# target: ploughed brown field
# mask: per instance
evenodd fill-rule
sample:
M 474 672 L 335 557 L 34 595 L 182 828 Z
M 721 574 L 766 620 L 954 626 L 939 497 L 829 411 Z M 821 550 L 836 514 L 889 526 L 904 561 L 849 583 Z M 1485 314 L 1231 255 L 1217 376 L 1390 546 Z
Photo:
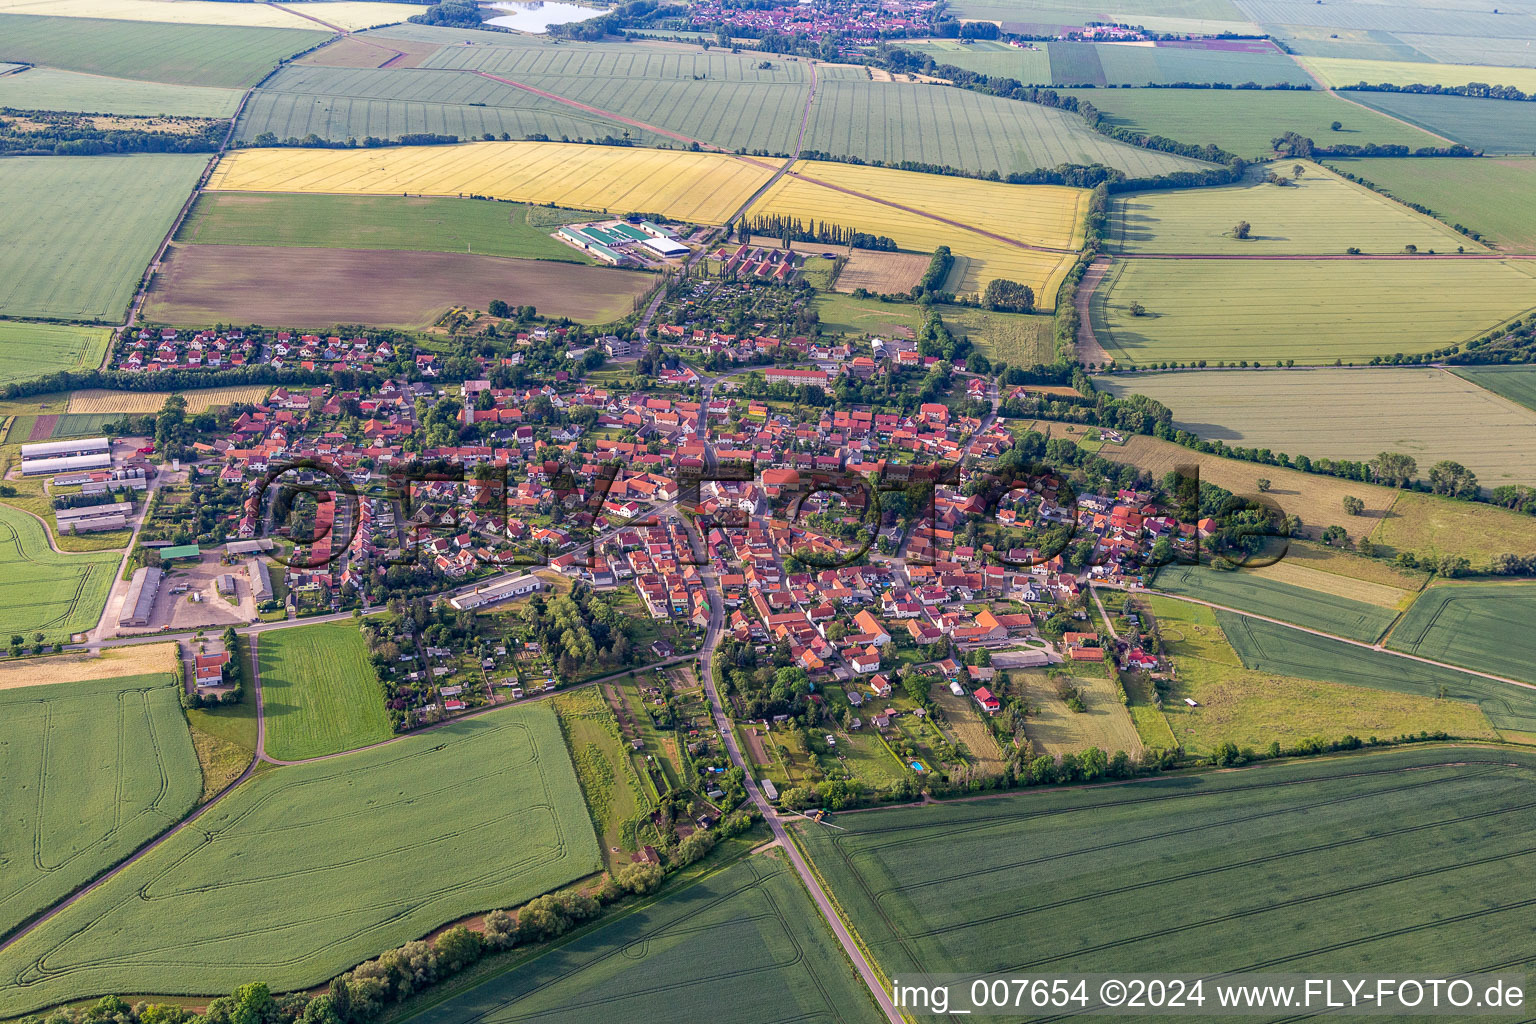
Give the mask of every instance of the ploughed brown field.
M 483 311 L 494 298 L 515 305 L 533 305 L 543 314 L 568 316 L 584 323 L 607 323 L 631 311 L 633 297 L 642 293 L 656 280 L 649 274 L 573 264 L 454 253 L 220 245 L 176 245 L 171 248 L 149 292 L 144 315 L 154 321 L 184 325 L 230 322 L 317 328 L 348 324 L 410 328 L 429 325 L 453 306 Z

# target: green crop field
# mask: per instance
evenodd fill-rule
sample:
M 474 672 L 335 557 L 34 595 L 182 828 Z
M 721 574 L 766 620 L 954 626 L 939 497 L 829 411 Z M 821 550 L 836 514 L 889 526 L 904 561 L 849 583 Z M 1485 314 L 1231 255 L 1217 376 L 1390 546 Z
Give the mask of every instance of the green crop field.
M 7 949 L 7 967 L 0 977 L 0 1014 L 9 1017 L 70 1000 L 112 992 L 215 994 L 260 977 L 277 991 L 307 987 L 456 918 L 489 908 L 513 906 L 589 874 L 601 866 L 596 843 L 553 711 L 530 705 L 456 723 L 375 750 L 257 774 L 198 821 Z
M 352 623 L 330 623 L 276 631 L 260 638 L 257 646 L 266 728 L 266 754 L 279 760 L 299 760 L 345 751 L 390 738 L 392 733 L 381 690 L 360 630 Z
M 1175 426 L 1228 444 L 1318 458 L 1365 460 L 1386 449 L 1415 457 L 1422 477 L 1437 460 L 1452 459 L 1475 471 L 1483 487 L 1536 482 L 1536 415 L 1526 408 L 1492 394 L 1442 369 L 1381 367 L 1368 369 L 1216 370 L 1110 376 L 1098 385 L 1116 396 L 1137 392 L 1155 399 L 1173 410 Z M 1330 410 L 1327 416 L 1316 415 L 1318 407 Z
M 614 1021 L 707 1020 L 721 1024 L 753 1024 L 766 1020 L 870 1024 L 883 1019 L 795 876 L 777 854 L 746 859 L 505 972 L 410 1019 L 422 1024 L 447 1024 L 472 1019 L 482 1024 L 548 1019 L 567 1024 L 610 1024 Z
M 1528 553 L 1536 550 L 1536 518 L 1492 505 L 1454 500 L 1414 491 L 1400 491 L 1388 514 L 1380 517 L 1368 536 L 1386 557 L 1405 551 L 1433 559 L 1449 555 L 1465 556 L 1478 569 L 1485 568 L 1494 556 L 1501 553 Z
M 23 633 L 29 640 L 34 632 L 43 631 L 50 641 L 67 639 L 69 634 L 90 629 L 97 623 L 121 558 L 120 552 L 108 551 L 85 554 L 55 553 L 50 549 L 44 525 L 25 512 L 6 504 L 0 504 L 0 634 Z
M 1141 25 L 1154 31 L 1179 32 L 1238 32 L 1253 28 L 1247 15 L 1228 0 L 1116 0 L 1110 3 L 1085 6 L 1068 0 L 962 0 L 949 9 L 955 17 L 967 20 L 989 20 L 1021 26 L 1020 31 L 1061 26 L 1080 27 L 1090 20 Z
M 1457 584 L 1431 587 L 1422 594 L 1388 636 L 1387 645 L 1392 649 L 1518 679 L 1536 682 L 1536 636 L 1529 627 L 1536 619 L 1536 584 Z
M 1260 54 L 1167 46 L 1136 46 L 1066 42 L 1034 42 L 1032 51 L 993 41 L 932 40 L 920 42 L 902 42 L 901 47 L 930 57 L 938 64 L 947 64 L 991 76 L 1013 78 L 1026 85 L 1169 85 L 1174 83 L 1281 84 L 1306 85 L 1311 81 L 1305 71 L 1278 50 Z
M 1469 739 L 1495 739 L 1499 735 L 1478 704 L 1368 686 L 1299 678 L 1245 665 L 1217 625 L 1218 611 L 1178 599 L 1150 596 L 1135 599 L 1138 607 L 1151 611 L 1176 670 L 1159 709 L 1133 709 L 1133 713 L 1156 713 L 1167 725 L 1177 745 L 1193 756 L 1208 755 L 1225 742 L 1262 751 L 1275 741 L 1288 748 L 1312 737 L 1335 741 L 1347 735 L 1388 737 L 1433 732 Z
M 65 325 L 0 321 L 0 385 L 32 379 L 59 371 L 94 369 L 102 362 L 111 334 L 109 330 Z
M 7 197 L 0 223 L 7 244 L 0 251 L 0 315 L 11 317 L 35 316 L 68 319 L 120 321 L 145 268 L 209 159 L 206 154 L 156 154 L 152 155 L 17 157 L 0 162 L 0 191 Z
M 990 76 L 1012 78 L 1026 85 L 1050 85 L 1052 81 L 1048 42 L 1034 42 L 1027 44 L 1034 49 L 1021 49 L 1002 42 L 987 40 L 932 39 L 921 41 L 902 41 L 901 48 L 931 58 L 936 64 L 950 65 Z
M 925 972 L 1051 977 L 1054 972 L 1114 972 L 1151 962 L 1168 972 L 1365 971 L 1387 962 L 1396 970 L 1471 971 L 1507 961 L 1529 930 L 1526 906 L 1536 894 L 1527 824 L 1536 756 L 1523 752 L 1453 748 L 1399 751 L 1222 773 L 1185 774 L 1095 790 L 1024 793 L 966 803 L 882 810 L 839 817 L 837 830 L 802 822 L 791 826 L 887 979 Z
M 1121 254 L 1240 254 L 1244 255 L 1343 254 L 1352 246 L 1366 253 L 1399 253 L 1411 244 L 1424 251 L 1484 251 L 1484 247 L 1443 224 L 1325 170 L 1309 161 L 1276 161 L 1267 168 L 1290 179 L 1298 165 L 1305 169 L 1294 185 L 1283 187 L 1258 181 L 1258 174 L 1245 184 L 1215 188 L 1158 191 L 1117 195 L 1112 202 L 1109 237 L 1110 251 Z M 1233 231 L 1239 221 L 1250 224 L 1249 237 L 1240 240 Z
M 1134 178 L 1202 168 L 1207 165 L 1172 155 L 1125 145 L 1095 132 L 1077 114 L 960 89 L 922 85 L 845 81 L 820 83 L 803 142 L 808 149 L 890 163 L 911 160 L 1002 174 L 1070 163 L 1101 163 L 1122 170 Z
M 1536 366 L 1491 366 L 1458 366 L 1453 370 L 1457 375 L 1487 390 L 1536 411 Z
M 54 110 L 139 116 L 174 115 L 178 116 L 225 118 L 233 116 L 242 94 L 236 89 L 210 88 L 96 76 L 47 68 L 33 68 L 19 74 L 0 76 L 0 106 L 26 110 Z
M 202 791 L 202 779 L 172 675 L 156 674 L 0 690 L 0 742 L 7 782 L 0 790 L 0 864 L 0 936 L 63 897 L 172 824 L 189 811 Z
M 1252 91 L 1149 89 L 1071 90 L 1071 94 L 1087 100 L 1107 115 L 1110 124 L 1162 135 L 1191 144 L 1214 144 L 1227 151 L 1251 159 L 1267 157 L 1272 151 L 1272 140 L 1289 129 L 1318 140 L 1320 144 L 1403 144 L 1414 148 L 1444 144 L 1431 135 L 1318 91 Z M 1330 124 L 1337 119 L 1345 126 L 1341 132 L 1330 132 Z
M 1329 158 L 1329 164 L 1361 177 L 1391 192 L 1395 197 L 1427 207 L 1444 222 L 1463 225 L 1503 249 L 1518 252 L 1536 251 L 1536 204 L 1507 201 L 1510 195 L 1527 196 L 1536 192 L 1536 158 L 1487 158 L 1476 159 L 1430 160 L 1411 158 Z
M 1286 676 L 1332 682 L 1476 704 L 1497 729 L 1536 734 L 1536 691 L 1359 647 L 1228 612 L 1216 612 L 1216 620 L 1245 667 Z
M 1156 589 L 1201 600 L 1367 642 L 1376 641 L 1396 617 L 1396 611 L 1321 591 L 1308 589 L 1241 571 L 1220 571 L 1197 566 L 1167 566 L 1158 571 L 1153 585 Z
M 587 220 L 600 215 L 513 203 L 464 199 L 245 193 L 224 192 L 202 194 L 176 236 L 182 243 L 270 246 L 323 247 L 449 252 L 583 262 L 580 252 L 550 237 L 559 223 Z
M 1342 94 L 1359 102 L 1467 146 L 1491 154 L 1536 154 L 1536 120 L 1526 106 L 1519 102 L 1452 96 L 1404 93 L 1357 92 Z
M 1531 307 L 1536 300 L 1536 266 L 1513 262 L 1434 260 L 1399 261 L 1138 259 L 1117 262 L 1094 293 L 1090 307 L 1095 336 L 1119 363 L 1143 365 L 1164 361 L 1257 361 L 1266 365 L 1288 358 L 1300 363 L 1367 362 L 1371 356 L 1421 353 L 1471 338 Z M 1142 302 L 1148 315 L 1131 316 L 1130 303 Z
M 238 27 L 64 17 L 0 14 L 0 59 L 104 76 L 209 87 L 242 88 L 255 84 L 283 58 L 312 47 L 330 37 L 330 33 L 297 29 Z

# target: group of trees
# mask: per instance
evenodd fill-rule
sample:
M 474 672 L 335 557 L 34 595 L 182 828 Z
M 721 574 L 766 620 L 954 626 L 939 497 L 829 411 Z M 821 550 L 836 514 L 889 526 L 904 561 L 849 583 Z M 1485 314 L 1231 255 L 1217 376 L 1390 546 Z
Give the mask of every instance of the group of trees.
M 73 156 L 139 153 L 188 153 L 216 151 L 228 130 L 229 121 L 203 118 L 112 118 L 113 127 L 100 127 L 94 115 L 49 111 L 23 111 L 0 107 L 0 155 L 66 155 Z
M 759 215 L 737 221 L 736 233 L 739 240 L 748 241 L 753 235 L 777 238 L 783 242 L 801 241 L 882 251 L 895 251 L 900 247 L 893 238 L 861 231 L 840 225 L 812 219 L 803 222 L 800 218 L 780 215 Z

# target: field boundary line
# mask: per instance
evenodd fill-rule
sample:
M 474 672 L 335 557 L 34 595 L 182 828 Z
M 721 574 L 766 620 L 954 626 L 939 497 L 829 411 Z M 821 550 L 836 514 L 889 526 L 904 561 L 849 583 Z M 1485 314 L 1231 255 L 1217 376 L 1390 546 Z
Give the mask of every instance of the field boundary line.
M 585 112 L 597 115 L 609 120 L 640 129 L 658 135 L 697 146 L 704 150 L 722 153 L 728 152 L 719 146 L 664 128 L 622 115 L 516 81 L 476 69 L 473 74 Z

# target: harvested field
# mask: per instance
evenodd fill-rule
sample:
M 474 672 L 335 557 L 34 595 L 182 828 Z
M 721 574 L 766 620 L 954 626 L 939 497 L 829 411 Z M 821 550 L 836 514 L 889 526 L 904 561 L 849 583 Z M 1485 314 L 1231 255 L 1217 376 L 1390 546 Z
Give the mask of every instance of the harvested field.
M 1373 356 L 1422 353 L 1467 340 L 1530 308 L 1536 298 L 1536 264 L 1512 261 L 1438 259 L 1368 260 L 1308 260 L 1136 259 L 1116 262 L 1091 299 L 1090 313 L 1096 338 L 1121 363 L 1254 360 L 1266 365 L 1288 357 L 1302 363 L 1364 362 Z M 1129 304 L 1140 301 L 1147 314 L 1133 317 Z
M 334 42 L 299 59 L 296 63 L 345 68 L 378 68 L 386 65 L 391 68 L 412 68 L 420 66 L 425 60 L 441 48 L 440 44 L 428 42 L 377 39 L 364 35 L 352 35 L 339 38 Z
M 1392 751 L 1219 773 L 1184 774 L 1098 789 L 1019 793 L 988 800 L 880 810 L 839 817 L 839 830 L 799 822 L 790 826 L 886 979 L 929 971 L 1014 977 L 1125 969 L 1127 963 L 1156 962 L 1162 971 L 1199 973 L 1258 971 L 1282 963 L 1289 971 L 1366 971 L 1384 961 L 1403 971 L 1468 971 L 1487 964 L 1491 950 L 1520 948 L 1529 927 L 1526 902 L 1535 896 L 1526 805 L 1536 773 L 1536 758 L 1526 752 L 1455 748 Z
M 1424 251 L 1486 251 L 1485 247 L 1442 224 L 1307 161 L 1278 161 L 1267 168 L 1290 179 L 1297 165 L 1306 170 L 1293 186 L 1281 187 L 1254 179 L 1245 184 L 1202 189 L 1121 194 L 1112 200 L 1109 239 L 1112 252 L 1130 255 L 1151 253 L 1268 255 L 1343 254 L 1352 246 L 1368 253 L 1400 253 L 1409 243 Z M 1234 225 L 1249 222 L 1252 230 L 1246 239 L 1234 237 Z
M 260 773 L 200 820 L 9 948 L 8 969 L 0 983 L 0 1015 L 13 1016 L 66 1001 L 118 991 L 202 994 L 230 990 L 257 975 L 281 992 L 319 984 L 360 961 L 470 913 L 522 902 L 594 872 L 601 864 L 590 823 L 552 710 L 538 705 L 506 709 L 346 757 Z M 516 855 L 488 856 L 495 850 L 516 850 Z
M 1352 92 L 1344 95 L 1368 106 L 1485 153 L 1529 155 L 1536 153 L 1536 120 L 1519 102 L 1455 96 L 1402 93 Z
M 1232 617 L 1203 607 L 1168 598 L 1150 597 L 1138 601 L 1152 610 L 1176 668 L 1163 703 L 1163 714 L 1179 745 L 1195 756 L 1212 752 L 1224 741 L 1261 751 L 1275 740 L 1288 747 L 1312 736 L 1338 740 L 1345 735 L 1391 737 L 1429 731 L 1467 738 L 1493 738 L 1498 734 L 1481 709 L 1469 700 L 1439 700 L 1432 691 L 1376 687 L 1368 680 L 1357 686 L 1347 673 L 1330 681 L 1296 677 L 1273 665 L 1244 665 L 1217 623 Z M 1184 698 L 1196 699 L 1198 707 L 1187 706 Z M 1277 626 L 1271 630 L 1296 632 Z
M 919 253 L 880 252 L 871 250 L 853 249 L 835 284 L 835 290 L 842 293 L 851 293 L 861 287 L 874 294 L 906 293 L 918 283 L 931 261 L 930 257 Z
M 1291 582 L 1285 582 L 1273 575 L 1259 576 L 1243 571 L 1219 571 L 1197 566 L 1168 566 L 1159 570 L 1153 584 L 1155 589 L 1193 598 L 1365 642 L 1377 641 L 1397 616 L 1396 607 L 1363 602 L 1325 591 L 1308 589 Z
M 70 393 L 66 414 L 134 414 L 139 415 L 159 411 L 173 392 L 129 392 L 88 389 Z M 233 385 L 224 387 L 193 389 L 174 393 L 186 399 L 188 413 L 193 414 L 238 403 L 260 403 L 271 389 L 268 385 Z
M 1121 749 L 1135 758 L 1141 754 L 1141 742 L 1133 721 L 1101 664 L 1085 663 L 1074 665 L 1069 663 L 1050 669 L 1008 669 L 1010 693 L 1023 692 L 1030 707 L 1039 711 L 1030 714 L 1025 724 L 1025 734 L 1039 752 L 1053 755 L 1076 754 L 1095 746 L 1109 754 Z M 1070 674 L 1070 683 L 1079 689 L 1086 712 L 1073 712 L 1057 695 L 1057 685 L 1052 675 Z
M 1369 538 L 1390 556 L 1402 550 L 1437 559 L 1446 555 L 1460 555 L 1468 558 L 1476 568 L 1484 568 L 1495 555 L 1506 552 L 1525 553 L 1536 551 L 1536 518 L 1491 505 L 1457 501 L 1412 491 L 1403 491 L 1389 513 L 1378 522 Z
M 1416 203 L 1432 210 L 1437 217 L 1449 224 L 1460 224 L 1506 251 L 1536 252 L 1536 203 L 1509 202 L 1507 197 L 1536 195 L 1536 160 L 1528 156 L 1426 161 L 1414 158 L 1329 158 L 1330 164 L 1374 183 L 1403 201 Z
M 1132 435 L 1123 446 L 1105 446 L 1100 455 L 1114 462 L 1130 462 L 1149 472 L 1155 480 L 1177 467 L 1197 467 L 1201 481 L 1208 481 L 1239 495 L 1258 496 L 1257 478 L 1271 479 L 1271 489 L 1263 496 L 1288 513 L 1300 517 L 1309 536 L 1317 536 L 1323 526 L 1336 524 L 1344 527 L 1355 541 L 1386 520 L 1400 492 L 1386 487 L 1259 464 L 1249 463 L 1204 453 L 1145 435 Z M 1365 511 L 1358 518 L 1344 514 L 1341 500 L 1350 494 L 1365 502 Z M 1437 506 L 1459 504 L 1436 499 Z
M 391 738 L 392 733 L 379 682 L 369 657 L 366 643 L 357 625 L 339 622 L 275 631 L 256 642 L 267 726 L 266 754 L 278 760 L 298 760 L 342 752 Z
M 201 778 L 172 674 L 157 673 L 8 689 L 0 682 L 0 749 L 4 749 L 6 784 L 0 788 L 0 856 L 7 868 L 0 876 L 0 935 L 54 903 L 181 818 L 191 808 L 201 790 Z
M 117 551 L 104 551 L 87 554 L 57 553 L 50 549 L 44 523 L 12 505 L 0 504 L 0 635 L 22 634 L 30 639 L 36 631 L 43 631 L 49 642 L 68 640 L 69 635 L 95 627 L 108 595 L 122 554 Z
M 1328 369 L 1298 370 L 1221 370 L 1125 375 L 1101 378 L 1098 386 L 1118 396 L 1134 392 L 1156 399 L 1174 411 L 1174 426 L 1226 444 L 1318 458 L 1366 460 L 1383 450 L 1409 454 L 1417 460 L 1421 477 L 1435 462 L 1449 458 L 1473 470 L 1485 489 L 1508 483 L 1536 483 L 1536 413 L 1445 371 L 1432 368 Z M 1318 407 L 1330 410 L 1326 417 L 1315 415 Z
M 644 150 L 538 142 L 486 142 L 455 146 L 403 147 L 369 150 L 238 150 L 223 158 L 209 182 L 210 190 L 344 194 L 454 196 L 472 193 L 525 202 L 614 212 L 645 211 L 697 223 L 722 224 L 773 174 L 769 164 L 720 154 Z
M 104 649 L 98 653 L 68 653 L 49 657 L 0 661 L 0 690 L 102 679 L 118 679 L 123 677 L 175 672 L 179 655 L 176 643 L 153 643 Z
M 24 110 L 53 110 L 88 113 L 106 113 L 129 116 L 177 115 L 187 117 L 227 118 L 233 115 L 240 99 L 239 90 L 182 85 L 172 85 L 121 78 L 110 78 L 48 68 L 31 68 L 19 73 L 0 76 L 0 106 Z
M 244 246 L 177 245 L 171 248 L 146 301 L 146 314 L 158 321 L 188 325 L 222 321 L 319 328 L 341 323 L 424 328 L 454 306 L 483 310 L 493 299 L 536 306 L 541 312 L 596 324 L 611 322 L 630 312 L 633 300 L 656 282 L 650 274 L 581 265 L 449 253 Z
M 102 362 L 111 333 L 105 329 L 68 325 L 14 322 L 0 322 L 0 387 L 60 371 L 95 369 Z
M 1529 626 L 1536 618 L 1536 585 L 1527 583 L 1438 585 L 1427 588 L 1389 635 L 1387 644 L 1390 648 L 1503 676 L 1536 682 L 1536 634 Z

